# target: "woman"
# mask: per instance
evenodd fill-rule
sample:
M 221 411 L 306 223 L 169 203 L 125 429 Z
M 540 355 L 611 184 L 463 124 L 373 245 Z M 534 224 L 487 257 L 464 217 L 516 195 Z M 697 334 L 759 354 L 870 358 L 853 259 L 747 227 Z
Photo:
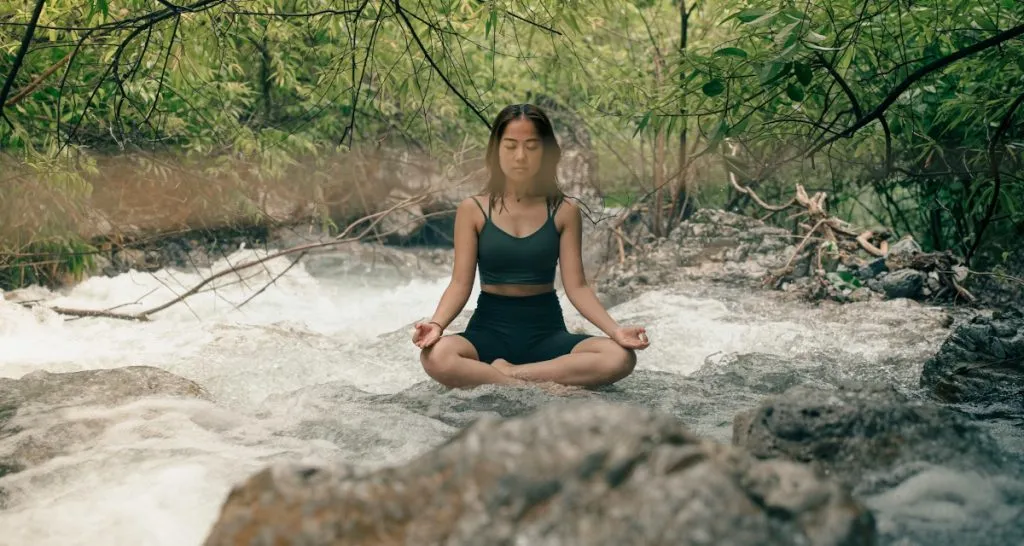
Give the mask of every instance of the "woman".
M 416 323 L 412 341 L 421 349 L 421 361 L 428 376 L 451 388 L 468 388 L 483 384 L 519 384 L 530 381 L 589 387 L 613 383 L 631 374 L 636 362 L 635 350 L 645 349 L 649 344 L 643 327 L 621 327 L 609 316 L 586 281 L 582 261 L 582 217 L 578 206 L 568 201 L 558 187 L 555 175 L 561 152 L 548 117 L 536 105 L 509 105 L 498 114 L 487 145 L 486 160 L 490 175 L 484 195 L 466 198 L 457 208 L 454 231 L 455 260 L 451 280 L 430 320 Z M 562 284 L 570 303 L 608 337 L 568 333 L 554 286 L 555 264 L 560 264 Z M 464 332 L 444 336 L 445 327 L 462 311 L 471 293 L 478 264 L 481 278 L 481 291 L 476 308 Z

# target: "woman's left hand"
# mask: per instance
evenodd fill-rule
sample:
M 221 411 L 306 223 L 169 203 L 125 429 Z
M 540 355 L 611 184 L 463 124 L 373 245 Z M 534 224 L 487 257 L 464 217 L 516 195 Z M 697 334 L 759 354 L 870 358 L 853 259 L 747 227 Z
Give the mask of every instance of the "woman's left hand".
M 628 349 L 641 350 L 649 346 L 649 340 L 647 336 L 645 328 L 638 326 L 628 326 L 618 328 L 612 334 L 610 338 L 621 346 Z

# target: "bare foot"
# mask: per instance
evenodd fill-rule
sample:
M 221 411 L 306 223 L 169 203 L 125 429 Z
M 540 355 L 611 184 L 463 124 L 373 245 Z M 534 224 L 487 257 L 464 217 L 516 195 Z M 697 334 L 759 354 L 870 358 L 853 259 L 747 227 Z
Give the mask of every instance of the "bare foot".
M 515 368 L 515 366 L 504 359 L 498 358 L 491 363 L 492 367 L 496 369 L 502 373 L 509 376 L 513 376 Z

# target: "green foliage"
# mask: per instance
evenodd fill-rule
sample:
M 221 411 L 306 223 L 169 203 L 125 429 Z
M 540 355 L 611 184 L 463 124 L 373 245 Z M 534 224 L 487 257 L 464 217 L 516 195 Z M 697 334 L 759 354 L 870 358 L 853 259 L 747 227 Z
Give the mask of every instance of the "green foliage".
M 853 0 L 631 0 L 566 1 L 562 0 L 423 0 L 417 3 L 376 0 L 181 0 L 179 12 L 152 0 L 47 0 L 0 118 L 0 163 L 7 181 L 0 190 L 6 211 L 46 204 L 29 222 L 15 214 L 0 219 L 0 253 L 62 246 L 81 237 L 96 201 L 115 199 L 109 168 L 96 166 L 114 155 L 130 158 L 132 183 L 140 193 L 178 184 L 182 168 L 208 186 L 185 204 L 184 222 L 239 211 L 245 221 L 260 221 L 253 205 L 270 186 L 329 201 L 339 180 L 366 178 L 338 158 L 383 147 L 451 161 L 477 158 L 488 131 L 487 122 L 505 103 L 543 101 L 561 113 L 560 126 L 567 135 L 583 132 L 597 157 L 600 186 L 616 195 L 650 196 L 659 171 L 670 185 L 706 205 L 754 208 L 728 186 L 730 173 L 768 199 L 785 200 L 797 182 L 830 192 L 829 206 L 847 219 L 915 235 L 926 248 L 968 250 L 996 195 L 989 150 L 994 133 L 1024 84 L 1024 42 L 1018 37 L 993 44 L 919 76 L 921 69 L 1024 23 L 1024 4 L 1015 0 L 904 0 L 883 4 Z M 1001 158 L 1001 187 L 981 254 L 996 259 L 1018 240 L 1024 220 L 1024 181 L 1020 178 L 1022 110 L 993 146 Z M 35 3 L 27 0 L 0 4 L 0 74 L 10 74 Z M 664 165 L 649 168 L 656 155 Z

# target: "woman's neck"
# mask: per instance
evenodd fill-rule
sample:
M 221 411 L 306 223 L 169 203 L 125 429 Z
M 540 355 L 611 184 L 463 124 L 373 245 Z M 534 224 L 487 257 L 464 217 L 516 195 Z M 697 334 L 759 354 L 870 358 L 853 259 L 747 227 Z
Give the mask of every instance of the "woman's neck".
M 532 185 L 526 184 L 516 185 L 508 184 L 505 188 L 504 197 L 512 199 L 518 202 L 525 200 L 529 201 L 538 196 L 535 191 Z

